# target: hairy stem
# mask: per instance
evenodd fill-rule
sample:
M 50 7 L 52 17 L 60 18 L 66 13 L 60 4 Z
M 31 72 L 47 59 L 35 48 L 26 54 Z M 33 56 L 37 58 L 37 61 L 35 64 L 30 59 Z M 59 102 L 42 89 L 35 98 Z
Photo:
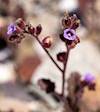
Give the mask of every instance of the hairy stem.
M 65 84 L 65 75 L 66 77 L 65 73 L 66 75 L 66 70 L 68 61 L 69 55 L 70 50 L 66 44 L 66 49 L 67 51 L 65 59 L 64 66 L 62 74 L 62 96 L 64 96 L 65 92 L 64 94 Z

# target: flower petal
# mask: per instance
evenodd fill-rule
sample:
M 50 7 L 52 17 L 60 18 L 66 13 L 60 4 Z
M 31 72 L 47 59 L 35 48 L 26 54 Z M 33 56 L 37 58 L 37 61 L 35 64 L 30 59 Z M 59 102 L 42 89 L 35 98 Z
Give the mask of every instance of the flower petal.
M 88 73 L 87 72 L 83 78 L 86 82 L 91 83 L 95 80 L 95 76 L 91 75 L 93 74 Z
M 8 27 L 8 29 L 7 34 L 10 35 L 14 32 L 16 31 L 16 26 L 14 24 L 10 24 Z
M 71 29 L 65 29 L 64 32 L 63 36 L 65 36 L 63 37 L 69 40 L 75 40 L 76 38 L 76 34 L 75 30 Z

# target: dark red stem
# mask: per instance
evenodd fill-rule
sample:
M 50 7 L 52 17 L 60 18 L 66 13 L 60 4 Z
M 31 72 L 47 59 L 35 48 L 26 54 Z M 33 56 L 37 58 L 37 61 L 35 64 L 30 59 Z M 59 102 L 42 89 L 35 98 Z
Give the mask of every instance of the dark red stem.
M 65 61 L 63 65 L 64 65 L 63 71 L 62 74 L 62 96 L 64 96 L 65 92 L 64 93 L 65 87 L 65 82 L 66 70 L 68 61 L 69 55 L 70 50 L 66 44 L 67 53 L 66 51 L 66 54 Z

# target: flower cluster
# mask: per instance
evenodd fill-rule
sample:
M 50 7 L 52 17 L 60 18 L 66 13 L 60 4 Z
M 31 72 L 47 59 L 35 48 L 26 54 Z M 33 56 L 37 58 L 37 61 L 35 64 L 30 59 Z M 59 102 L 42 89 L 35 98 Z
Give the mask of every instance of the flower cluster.
M 95 76 L 91 75 L 93 74 L 87 73 L 86 74 L 82 76 L 79 72 L 72 72 L 70 75 L 70 76 L 67 80 L 68 85 L 67 89 L 68 91 L 67 100 L 69 107 L 70 105 L 71 110 L 73 110 L 73 112 L 79 112 L 80 108 L 80 104 L 82 104 L 81 100 L 84 93 L 85 86 L 86 87 L 88 87 L 88 89 L 94 91 L 95 89 Z
M 74 98 L 75 96 L 79 97 L 80 96 L 81 97 L 84 91 L 84 88 L 87 87 L 88 87 L 89 90 L 95 90 L 96 86 L 95 81 L 95 76 L 94 76 L 90 73 L 86 73 L 86 74 L 82 76 L 80 73 L 76 72 L 72 72 L 70 75 L 69 79 L 67 80 L 68 84 L 68 89 L 67 87 L 69 94 L 70 97 L 72 93 L 73 95 L 74 93 Z
M 59 34 L 60 39 L 66 44 L 64 44 L 66 48 L 65 50 L 56 54 L 57 61 L 61 62 L 63 66 L 60 66 L 49 52 L 48 48 L 50 48 L 53 42 L 53 38 L 50 36 L 46 36 L 41 42 L 41 39 L 39 37 L 42 31 L 42 26 L 39 24 L 38 26 L 34 27 L 30 24 L 21 19 L 16 20 L 14 23 L 9 25 L 8 28 L 7 34 L 8 36 L 8 40 L 11 42 L 19 44 L 24 37 L 25 39 L 25 32 L 33 37 L 34 37 L 46 53 L 50 59 L 55 65 L 61 73 L 62 79 L 62 85 L 61 92 L 60 94 L 55 91 L 55 83 L 48 79 L 42 79 L 38 80 L 38 86 L 47 93 L 51 93 L 51 94 L 54 98 L 64 102 L 65 104 L 65 108 L 68 107 L 71 111 L 69 112 L 79 112 L 80 107 L 79 105 L 80 103 L 81 105 L 80 100 L 82 97 L 84 90 L 85 87 L 88 87 L 89 90 L 95 90 L 95 78 L 92 74 L 88 73 L 85 75 L 81 77 L 81 76 L 78 72 L 74 72 L 72 73 L 67 81 L 68 85 L 67 89 L 68 94 L 67 98 L 65 95 L 66 71 L 67 66 L 68 62 L 69 54 L 72 48 L 74 48 L 80 41 L 79 37 L 76 34 L 76 30 L 79 26 L 79 20 L 76 15 L 68 16 L 70 15 L 66 14 L 65 15 L 62 20 L 62 25 L 63 27 L 62 32 L 63 33 Z M 67 111 L 69 110 L 67 109 L 66 109 Z M 67 106 L 66 104 L 67 102 Z
M 47 54 L 51 60 L 60 71 L 61 71 L 62 75 L 62 90 L 61 94 L 64 98 L 65 84 L 65 77 L 67 65 L 69 53 L 71 49 L 75 47 L 80 41 L 79 37 L 76 34 L 76 30 L 79 26 L 79 20 L 75 14 L 71 16 L 70 16 L 67 14 L 63 17 L 62 22 L 62 27 L 63 25 L 62 33 L 59 35 L 61 40 L 65 43 L 66 49 L 65 51 L 61 52 L 60 52 L 56 55 L 57 61 L 58 61 L 62 62 L 63 66 L 63 68 L 58 64 L 49 52 L 48 48 L 50 48 L 53 42 L 53 38 L 51 36 L 47 36 L 41 41 L 39 38 L 40 33 L 41 35 L 42 30 L 42 26 L 39 24 L 38 26 L 34 27 L 30 24 L 21 19 L 21 18 L 17 20 L 12 24 L 11 23 L 8 27 L 7 35 L 8 33 L 8 40 L 15 43 L 20 43 L 23 38 L 25 38 L 25 33 L 32 35 L 38 42 L 43 49 Z M 93 90 L 95 89 L 95 85 L 94 78 L 91 74 L 86 74 L 86 76 L 80 82 L 80 76 L 78 75 L 76 76 L 79 76 L 75 82 L 75 83 L 77 82 L 77 83 L 74 91 L 76 95 L 76 93 L 80 93 L 80 90 L 83 90 L 83 88 L 89 86 L 87 87 L 91 90 Z M 55 87 L 54 83 L 49 80 L 43 79 L 42 78 L 39 82 L 39 86 L 40 85 L 42 89 L 44 89 L 47 93 L 54 92 L 55 88 Z M 78 84 L 77 80 L 79 80 L 79 82 Z
M 73 16 L 65 15 L 63 19 L 62 18 L 62 22 L 63 30 L 61 35 L 60 33 L 60 36 L 61 40 L 65 42 L 68 46 L 70 48 L 74 48 L 80 41 L 79 37 L 76 35 L 76 30 L 79 26 L 79 21 L 76 15 L 74 14 Z
M 40 25 L 36 26 L 36 28 L 32 26 L 33 25 L 27 23 L 23 20 L 20 17 L 19 19 L 15 21 L 15 23 L 9 25 L 8 28 L 7 35 L 8 33 L 8 40 L 15 43 L 20 43 L 20 42 L 24 37 L 25 39 L 24 33 L 26 33 L 30 34 L 34 36 L 39 36 L 42 30 L 42 26 L 39 24 Z M 66 14 L 62 20 L 62 24 L 63 28 L 62 34 L 60 34 L 60 36 L 61 40 L 65 42 L 70 49 L 75 47 L 80 41 L 79 37 L 76 34 L 76 30 L 79 26 L 79 21 L 76 15 L 71 16 L 67 15 Z M 49 48 L 51 46 L 52 42 L 52 38 L 50 36 L 46 36 L 48 37 L 44 38 L 42 42 L 43 42 L 43 46 L 46 48 Z
M 90 73 L 86 73 L 82 78 L 82 79 L 81 83 L 83 87 L 87 86 L 89 89 L 90 90 L 95 90 L 95 85 L 96 87 L 95 80 L 95 76 L 94 76 Z
M 37 25 L 35 29 L 31 24 L 26 23 L 23 19 L 20 18 L 16 20 L 15 23 L 9 25 L 8 28 L 7 34 L 8 36 L 8 40 L 11 42 L 16 43 L 20 43 L 23 38 L 25 38 L 25 35 L 23 34 L 27 33 L 30 34 L 34 36 L 37 36 L 41 33 L 42 29 L 42 28 L 40 24 L 38 26 Z

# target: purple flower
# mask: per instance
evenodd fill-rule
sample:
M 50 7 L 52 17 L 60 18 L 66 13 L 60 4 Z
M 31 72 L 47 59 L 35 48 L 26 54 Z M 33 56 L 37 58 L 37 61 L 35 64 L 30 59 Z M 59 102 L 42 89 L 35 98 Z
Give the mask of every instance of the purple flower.
M 95 75 L 94 77 L 91 73 L 87 73 L 83 76 L 83 80 L 90 84 L 91 83 L 95 80 Z
M 10 35 L 17 30 L 15 25 L 14 24 L 10 24 L 8 27 L 8 29 L 7 34 Z
M 65 39 L 71 40 L 71 41 L 76 39 L 77 35 L 76 37 L 76 33 L 75 30 L 68 28 L 70 29 L 66 29 L 65 28 L 64 33 L 63 35 Z

